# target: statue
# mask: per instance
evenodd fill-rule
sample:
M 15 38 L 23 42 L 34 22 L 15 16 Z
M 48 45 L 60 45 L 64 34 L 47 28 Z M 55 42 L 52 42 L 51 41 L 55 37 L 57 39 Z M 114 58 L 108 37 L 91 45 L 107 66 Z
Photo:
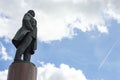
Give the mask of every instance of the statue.
M 23 54 L 23 61 L 29 61 L 30 62 L 31 55 L 35 53 L 34 52 L 37 48 L 37 22 L 34 18 L 35 16 L 35 12 L 33 10 L 29 10 L 24 16 L 22 22 L 22 27 L 18 30 L 16 34 L 12 40 L 12 42 L 16 48 L 17 50 L 16 49 L 16 54 L 14 60 L 15 61 L 22 61 L 21 58 Z

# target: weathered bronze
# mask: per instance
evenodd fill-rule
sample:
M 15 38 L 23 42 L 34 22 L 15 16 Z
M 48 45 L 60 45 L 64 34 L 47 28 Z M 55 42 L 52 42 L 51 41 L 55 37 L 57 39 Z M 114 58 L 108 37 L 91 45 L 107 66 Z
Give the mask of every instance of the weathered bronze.
M 22 27 L 18 30 L 16 34 L 12 40 L 12 42 L 16 48 L 17 50 L 16 49 L 16 54 L 14 60 L 15 61 L 21 61 L 22 54 L 23 56 L 23 61 L 30 61 L 31 55 L 35 53 L 34 52 L 37 48 L 37 22 L 34 18 L 35 16 L 35 12 L 33 10 L 29 10 L 24 16 L 22 22 Z

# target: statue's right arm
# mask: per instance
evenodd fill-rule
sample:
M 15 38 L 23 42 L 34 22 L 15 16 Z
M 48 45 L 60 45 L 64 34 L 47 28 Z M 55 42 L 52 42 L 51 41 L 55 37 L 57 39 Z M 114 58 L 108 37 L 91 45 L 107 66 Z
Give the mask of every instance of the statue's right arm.
M 30 17 L 27 15 L 25 15 L 23 19 L 23 25 L 25 25 L 25 26 L 28 30 L 33 31 L 32 25 L 31 25 L 30 21 Z

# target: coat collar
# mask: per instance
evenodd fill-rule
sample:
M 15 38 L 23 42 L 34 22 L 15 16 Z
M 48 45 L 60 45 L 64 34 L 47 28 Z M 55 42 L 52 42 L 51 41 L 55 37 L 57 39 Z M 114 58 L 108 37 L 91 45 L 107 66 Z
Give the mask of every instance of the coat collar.
M 27 13 L 30 17 L 34 19 L 34 17 L 29 13 Z

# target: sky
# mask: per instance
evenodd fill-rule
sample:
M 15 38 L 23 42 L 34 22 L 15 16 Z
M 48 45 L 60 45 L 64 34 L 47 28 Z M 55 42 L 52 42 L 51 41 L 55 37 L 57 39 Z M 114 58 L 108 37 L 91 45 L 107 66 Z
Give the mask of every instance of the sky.
M 33 62 L 36 66 L 38 70 L 37 76 L 37 80 L 120 80 L 120 63 L 119 65 L 120 57 L 120 53 L 119 55 L 120 49 L 120 40 L 119 36 L 120 32 L 120 8 L 119 6 L 120 0 L 0 0 L 0 80 L 6 80 L 7 78 L 8 69 L 11 64 L 13 61 L 15 55 L 16 49 L 12 43 L 11 41 L 15 34 L 21 26 L 22 22 L 22 19 L 24 15 L 28 10 L 32 9 L 36 12 L 35 18 L 37 21 L 38 34 L 37 35 L 37 50 L 36 50 L 34 55 L 32 55 L 31 62 Z

